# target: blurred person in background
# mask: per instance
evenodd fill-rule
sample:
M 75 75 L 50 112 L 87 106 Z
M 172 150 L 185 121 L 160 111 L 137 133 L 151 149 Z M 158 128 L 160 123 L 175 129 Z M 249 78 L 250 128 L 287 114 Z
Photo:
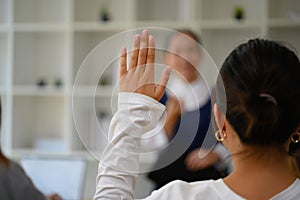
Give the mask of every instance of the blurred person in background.
M 210 122 L 211 116 L 211 102 L 209 89 L 199 72 L 203 54 L 200 44 L 201 40 L 197 34 L 190 30 L 179 30 L 167 36 L 166 43 L 167 50 L 164 54 L 164 63 L 172 68 L 174 73 L 168 84 L 168 91 L 160 101 L 167 106 L 166 117 L 163 128 L 150 140 L 149 145 L 153 146 L 157 149 L 166 147 L 160 154 L 152 172 L 149 173 L 149 178 L 155 182 L 157 189 L 174 180 L 195 181 L 221 178 L 227 175 L 226 167 L 221 161 L 230 154 L 219 143 L 213 150 L 201 148 L 203 142 L 208 132 L 211 132 Z M 204 155 L 206 151 L 211 151 L 201 159 L 199 153 L 200 149 Z M 215 140 L 213 136 L 212 140 Z
M 59 200 L 63 199 L 57 194 L 52 194 L 48 196 L 43 195 L 33 184 L 29 177 L 25 173 L 21 166 L 7 158 L 2 152 L 1 147 L 1 140 L 0 141 L 0 199 L 3 200 Z M 0 129 L 1 127 L 2 117 L 1 100 L 0 98 Z M 0 140 L 1 138 L 1 134 L 0 135 Z
M 224 61 L 217 80 L 216 89 L 216 102 L 214 102 L 213 111 L 217 127 L 215 134 L 216 139 L 224 144 L 231 154 L 234 168 L 233 172 L 224 179 L 201 181 L 190 183 L 178 180 L 170 183 L 153 193 L 145 199 L 179 199 L 190 200 L 194 199 L 225 200 L 263 199 L 278 200 L 299 200 L 300 192 L 300 179 L 290 164 L 290 160 L 295 161 L 294 153 L 291 149 L 299 149 L 300 113 L 300 95 L 299 84 L 300 64 L 299 59 L 294 52 L 282 44 L 273 41 L 256 38 L 237 46 Z M 170 67 L 165 69 L 158 84 L 153 83 L 154 77 L 154 37 L 144 30 L 141 38 L 135 35 L 133 49 L 137 49 L 131 54 L 129 69 L 127 69 L 127 48 L 122 49 L 120 58 L 119 99 L 119 107 L 111 123 L 109 131 L 110 144 L 105 149 L 100 160 L 97 181 L 97 187 L 94 199 L 133 199 L 139 163 L 140 142 L 142 135 L 155 127 L 165 110 L 165 106 L 159 103 L 170 75 Z

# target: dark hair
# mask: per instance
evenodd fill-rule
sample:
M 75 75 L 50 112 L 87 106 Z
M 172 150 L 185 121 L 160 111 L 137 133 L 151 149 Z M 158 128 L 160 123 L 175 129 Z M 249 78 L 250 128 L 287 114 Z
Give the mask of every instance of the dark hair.
M 282 145 L 288 140 L 292 133 L 296 132 L 300 121 L 300 80 L 299 76 L 300 72 L 300 63 L 295 53 L 283 45 L 277 42 L 261 39 L 252 39 L 234 49 L 224 62 L 220 71 L 218 82 L 222 80 L 224 85 L 226 98 L 217 96 L 217 102 L 221 108 L 226 106 L 226 117 L 237 133 L 243 143 L 254 145 Z

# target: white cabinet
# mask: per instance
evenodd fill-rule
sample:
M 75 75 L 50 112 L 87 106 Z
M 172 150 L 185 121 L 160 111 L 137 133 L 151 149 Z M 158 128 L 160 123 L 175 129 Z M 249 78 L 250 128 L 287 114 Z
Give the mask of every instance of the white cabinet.
M 77 22 L 96 22 L 110 20 L 108 21 L 119 22 L 132 22 L 134 19 L 134 12 L 135 1 L 133 0 L 127 0 L 123 1 L 117 0 L 89 0 L 88 2 L 83 0 L 74 0 L 74 21 Z
M 178 20 L 179 12 L 179 1 L 169 0 L 159 1 L 161 0 L 150 0 L 152 1 L 144 0 L 138 0 L 137 3 L 137 20 L 140 21 L 173 21 Z
M 251 0 L 253 1 L 241 0 L 202 0 L 202 13 L 200 13 L 201 16 L 203 20 L 233 20 L 235 16 L 235 10 L 239 7 L 244 10 L 244 20 L 256 20 L 260 21 L 264 19 L 266 12 L 266 7 L 265 0 Z
M 2 94 L 5 92 L 7 84 L 7 80 L 8 70 L 7 65 L 8 67 L 8 35 L 9 34 L 0 32 L 0 94 Z
M 11 10 L 11 5 L 9 0 L 0 0 L 0 27 L 4 28 L 2 27 L 5 25 L 7 25 L 11 18 L 10 19 L 11 15 L 10 8 Z
M 250 38 L 262 37 L 285 41 L 292 44 L 298 51 L 300 47 L 300 40 L 298 36 L 300 32 L 300 2 L 295 0 L 192 0 L 88 0 L 0 0 L 0 91 L 5 109 L 5 123 L 2 129 L 6 151 L 27 150 L 35 152 L 35 148 L 40 148 L 47 140 L 56 147 L 64 153 L 70 153 L 84 150 L 76 134 L 76 129 L 72 117 L 72 87 L 79 68 L 84 59 L 92 49 L 96 47 L 100 42 L 121 31 L 143 26 L 157 26 L 169 28 L 189 28 L 201 34 L 205 47 L 219 67 L 227 55 L 236 45 Z M 77 95 L 84 101 L 95 99 L 96 104 L 95 108 L 99 122 L 88 122 L 80 128 L 86 127 L 88 136 L 89 123 L 101 123 L 101 116 L 112 116 L 110 105 L 112 92 L 117 80 L 117 61 L 109 66 L 103 66 L 99 62 L 99 68 L 105 68 L 103 76 L 99 80 L 95 96 L 91 95 L 95 83 L 91 82 L 98 73 L 90 72 L 84 75 Z M 237 9 L 242 9 L 242 19 L 236 19 Z M 89 112 L 81 109 L 86 119 Z M 57 148 L 51 149 L 57 153 Z
M 228 29 L 221 30 L 219 29 L 207 29 L 202 31 L 203 45 L 218 67 L 221 67 L 222 64 L 225 59 L 233 49 L 235 47 L 241 43 L 246 41 L 250 38 L 252 38 L 256 36 L 261 36 L 261 30 L 258 28 L 252 28 L 246 27 L 248 28 Z
M 269 15 L 268 21 L 269 19 L 268 28 L 268 37 L 275 40 L 282 41 L 288 45 L 288 46 L 297 51 L 299 56 L 300 48 L 300 42 L 299 38 L 300 32 L 300 1 L 294 0 L 288 0 L 284 1 L 276 0 L 269 0 L 269 10 L 268 17 Z
M 300 2 L 296 0 L 284 0 L 286 1 L 278 0 L 269 0 L 269 11 L 268 15 L 271 21 L 272 20 L 280 20 L 284 19 L 288 21 L 298 21 L 299 23 L 300 7 Z
M 66 22 L 66 21 L 68 17 L 68 12 L 65 11 L 69 9 L 69 5 L 67 0 L 14 0 L 14 22 L 17 23 L 59 23 Z
M 102 41 L 121 31 L 143 26 L 154 26 L 170 28 L 189 28 L 201 34 L 205 47 L 219 67 L 227 55 L 237 44 L 253 37 L 263 37 L 286 41 L 299 50 L 300 44 L 299 34 L 300 30 L 300 21 L 299 17 L 300 3 L 296 0 L 163 0 L 53 0 L 0 0 L 0 91 L 5 109 L 6 119 L 3 130 L 5 151 L 12 152 L 16 150 L 35 150 L 36 145 L 48 139 L 51 141 L 57 139 L 57 145 L 61 139 L 64 152 L 75 152 L 85 150 L 76 136 L 76 130 L 72 117 L 72 87 L 77 73 L 82 62 L 91 50 Z M 111 94 L 116 82 L 115 68 L 98 65 L 106 68 L 104 74 L 99 81 L 96 97 L 96 102 L 102 106 L 97 106 L 97 116 L 111 115 L 109 108 Z M 78 94 L 83 100 L 92 99 L 91 92 L 94 73 L 85 74 Z M 235 12 L 237 8 L 243 9 L 243 19 L 239 20 L 235 19 Z M 82 127 L 89 127 L 88 123 Z
M 67 142 L 64 134 L 65 130 L 66 123 L 64 117 L 65 107 L 64 96 L 48 96 L 44 95 L 38 96 L 34 94 L 31 96 L 27 94 L 25 95 L 14 95 L 13 100 L 13 109 L 12 138 L 12 149 L 21 149 L 26 150 L 35 149 L 44 148 L 44 150 L 54 151 L 54 150 L 58 152 L 67 150 Z M 51 140 L 51 145 L 55 145 L 55 147 L 46 145 L 47 140 L 49 145 Z
M 81 124 L 75 124 L 73 120 L 72 101 L 72 87 L 79 68 L 84 59 L 92 49 L 102 41 L 119 32 L 133 28 L 148 26 L 178 29 L 185 28 L 192 29 L 201 35 L 204 46 L 219 67 L 225 58 L 234 47 L 250 38 L 259 37 L 268 38 L 288 42 L 300 53 L 300 1 L 296 0 L 128 0 L 0 0 L 0 92 L 2 99 L 3 113 L 2 136 L 2 146 L 5 152 L 12 156 L 30 153 L 36 154 L 83 155 L 90 159 L 85 147 L 96 153 L 101 152 L 105 143 L 106 128 L 111 117 L 116 102 L 112 94 L 117 80 L 116 61 L 107 66 L 98 65 L 104 72 L 95 90 L 93 80 L 97 73 L 90 72 L 84 75 L 77 93 L 77 100 L 84 103 L 80 109 Z M 236 14 L 237 10 L 242 10 L 242 19 L 238 20 Z M 93 127 L 98 125 L 103 127 L 101 135 Z M 78 136 L 78 131 L 86 133 Z
M 55 81 L 60 79 L 62 82 L 62 86 L 64 85 L 64 81 L 66 80 L 67 58 L 66 34 L 63 32 L 52 32 L 44 31 L 42 32 L 15 32 L 14 37 L 14 55 L 13 78 L 13 83 L 15 87 L 22 86 L 30 86 L 35 87 L 39 82 L 43 81 L 45 85 L 43 86 L 46 88 L 50 87 L 53 88 L 55 87 Z M 43 90 L 43 87 L 39 88 Z

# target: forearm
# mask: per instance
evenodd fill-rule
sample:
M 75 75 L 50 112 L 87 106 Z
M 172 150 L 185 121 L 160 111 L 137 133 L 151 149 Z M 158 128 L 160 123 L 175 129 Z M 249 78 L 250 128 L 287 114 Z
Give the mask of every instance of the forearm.
M 128 93 L 120 93 L 119 98 L 119 107 L 117 112 L 111 122 L 109 132 L 109 144 L 105 149 L 100 160 L 97 179 L 97 187 L 94 199 L 133 199 L 136 176 L 139 171 L 139 162 L 140 136 L 144 133 L 154 128 L 156 125 L 164 110 L 164 106 L 151 98 L 143 95 Z
M 178 120 L 178 117 L 172 116 L 167 116 L 167 117 L 164 127 L 164 131 L 168 139 L 170 139 L 173 137 L 175 126 L 176 128 L 176 124 Z

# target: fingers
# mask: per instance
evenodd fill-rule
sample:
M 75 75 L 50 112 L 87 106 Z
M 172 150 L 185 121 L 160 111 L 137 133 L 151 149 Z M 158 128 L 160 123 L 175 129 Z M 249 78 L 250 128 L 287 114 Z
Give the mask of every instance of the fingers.
M 141 37 L 139 35 L 135 35 L 133 45 L 133 51 L 131 52 L 130 59 L 129 69 L 127 71 L 127 51 L 124 47 L 121 51 L 120 61 L 119 84 L 119 91 L 133 91 L 137 93 L 143 94 L 153 98 L 159 101 L 163 95 L 165 90 L 166 85 L 169 79 L 171 70 L 168 66 L 164 71 L 158 85 L 154 85 L 154 73 L 155 51 L 155 42 L 153 36 L 149 36 L 149 32 L 146 30 L 144 30 Z M 129 76 L 123 76 L 127 74 Z M 137 68 L 135 67 L 140 66 Z M 138 88 L 138 90 L 135 89 Z
M 187 168 L 191 170 L 193 167 L 192 168 L 194 157 L 193 152 L 191 152 L 187 157 L 185 160 L 185 164 Z
M 160 100 L 164 93 L 165 89 L 165 88 L 170 77 L 171 69 L 172 68 L 168 67 L 163 71 L 163 74 L 159 81 L 159 82 L 155 89 L 155 98 L 156 100 Z
M 144 30 L 142 33 L 141 42 L 138 58 L 138 65 L 136 66 L 142 66 L 146 64 L 148 50 L 148 46 L 149 34 L 147 30 Z
M 199 163 L 201 161 L 197 162 L 193 162 L 188 165 L 187 166 L 188 169 L 192 171 L 197 171 L 205 168 Z
M 146 62 L 147 66 L 145 70 L 145 73 L 149 75 L 150 79 L 148 80 L 152 82 L 154 81 L 154 71 L 155 55 L 155 41 L 153 36 L 151 35 L 149 36 L 148 45 L 149 43 L 148 49 L 147 60 Z
M 133 49 L 130 56 L 130 64 L 129 69 L 132 69 L 136 67 L 137 66 L 138 58 L 139 51 L 140 45 L 140 34 L 139 36 L 138 34 L 134 36 L 134 41 L 133 46 L 132 50 Z
M 204 160 L 202 160 L 198 157 L 197 152 L 191 152 L 186 159 L 185 162 L 186 167 L 190 170 L 193 171 L 199 170 L 204 168 L 203 161 Z
M 215 164 L 220 161 L 220 159 L 216 152 L 208 152 L 207 150 L 201 149 L 199 150 L 201 151 L 195 150 L 188 155 L 185 161 L 186 167 L 192 171 L 207 168 L 214 165 Z M 205 157 L 200 157 L 200 154 L 204 154 L 207 152 L 208 154 L 207 153 Z
M 121 51 L 120 59 L 120 63 L 119 78 L 120 78 L 124 75 L 126 74 L 127 70 L 127 50 L 126 48 L 122 48 Z

